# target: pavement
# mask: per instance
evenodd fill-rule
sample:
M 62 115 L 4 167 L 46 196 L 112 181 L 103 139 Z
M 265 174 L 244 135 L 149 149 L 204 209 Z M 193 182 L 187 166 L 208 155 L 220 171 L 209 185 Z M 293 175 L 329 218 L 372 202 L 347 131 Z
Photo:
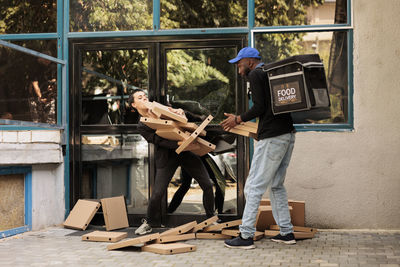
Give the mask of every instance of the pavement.
M 172 266 L 176 267 L 205 266 L 317 266 L 325 267 L 338 266 L 351 266 L 367 267 L 371 266 L 388 267 L 400 267 L 400 230 L 320 230 L 313 239 L 299 240 L 296 245 L 288 245 L 277 243 L 265 238 L 255 242 L 256 248 L 251 250 L 231 249 L 224 247 L 223 240 L 190 240 L 183 242 L 197 246 L 197 251 L 172 255 L 161 255 L 148 252 L 140 252 L 140 246 L 110 251 L 106 248 L 109 243 L 99 242 L 82 241 L 81 236 L 89 231 L 98 230 L 92 227 L 85 231 L 66 229 L 60 226 L 47 228 L 39 231 L 32 231 L 6 238 L 0 239 L 0 266 L 97 266 L 132 266 L 139 267 L 154 266 L 163 267 Z M 128 237 L 134 237 L 133 231 L 137 228 L 128 228 Z

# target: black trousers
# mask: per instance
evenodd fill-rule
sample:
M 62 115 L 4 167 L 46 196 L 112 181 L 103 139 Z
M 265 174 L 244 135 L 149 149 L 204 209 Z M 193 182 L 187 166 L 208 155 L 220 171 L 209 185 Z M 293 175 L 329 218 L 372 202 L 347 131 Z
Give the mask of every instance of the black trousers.
M 182 168 L 181 185 L 175 193 L 168 207 L 168 213 L 172 213 L 178 208 L 189 189 L 192 181 L 192 177 Z M 217 209 L 218 213 L 223 214 L 224 196 L 216 180 L 216 178 L 211 168 L 206 161 L 204 157 L 201 157 L 202 161 L 208 172 L 208 173 L 216 188 L 215 193 L 215 209 Z
M 190 152 L 186 151 L 179 154 L 176 154 L 168 159 L 168 164 L 162 168 L 156 168 L 155 182 L 150 199 L 147 212 L 147 220 L 150 225 L 155 226 L 159 225 L 161 221 L 161 204 L 174 173 L 179 165 L 192 177 L 196 180 L 203 191 L 203 205 L 205 209 L 207 218 L 214 216 L 214 204 L 213 185 L 206 169 L 200 157 Z

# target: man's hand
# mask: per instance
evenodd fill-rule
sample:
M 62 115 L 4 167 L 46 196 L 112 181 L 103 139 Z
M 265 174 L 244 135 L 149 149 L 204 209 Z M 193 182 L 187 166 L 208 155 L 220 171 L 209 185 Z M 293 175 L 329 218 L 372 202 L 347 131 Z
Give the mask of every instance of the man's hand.
M 223 121 L 220 124 L 223 128 L 225 131 L 229 131 L 229 130 L 237 125 L 238 120 L 235 115 L 228 113 L 224 113 L 225 117 L 226 116 L 228 117 Z M 238 118 L 240 118 L 239 115 Z

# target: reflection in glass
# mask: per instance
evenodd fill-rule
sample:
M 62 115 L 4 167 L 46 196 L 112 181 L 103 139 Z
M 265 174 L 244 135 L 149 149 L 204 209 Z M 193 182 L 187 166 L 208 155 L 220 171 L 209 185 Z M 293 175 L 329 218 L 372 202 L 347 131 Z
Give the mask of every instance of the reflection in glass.
M 278 26 L 301 25 L 343 24 L 347 23 L 347 0 L 307 0 L 285 1 L 287 4 L 280 4 L 275 0 L 255 0 L 255 27 L 270 26 Z
M 140 135 L 132 134 L 122 134 L 120 135 L 83 135 L 81 141 L 82 170 L 81 189 L 81 197 L 86 198 L 94 198 L 98 199 L 117 196 L 124 195 L 127 203 L 128 213 L 145 213 L 148 203 L 148 193 L 149 187 L 148 180 L 148 143 Z
M 265 34 L 255 34 L 255 41 L 256 47 L 260 52 L 265 63 L 268 63 L 280 60 L 294 55 L 305 54 L 312 54 L 317 53 L 323 61 L 325 69 L 328 85 L 328 90 L 330 95 L 331 105 L 330 110 L 331 114 L 331 118 L 327 120 L 320 120 L 318 112 L 324 111 L 297 112 L 292 114 L 295 123 L 343 123 L 348 121 L 348 113 L 347 109 L 348 101 L 348 91 L 347 74 L 348 70 L 347 57 L 347 32 L 330 32 L 289 33 Z
M 30 33 L 43 33 L 56 32 L 57 4 L 57 0 L 28 1 L 14 1 L 6 0 L 4 1 L 0 1 L 0 34 Z
M 130 94 L 134 89 L 139 88 L 144 90 L 148 90 L 148 51 L 145 49 L 132 49 L 128 50 L 116 50 L 88 51 L 83 54 L 82 83 L 82 124 L 128 124 L 137 123 L 137 113 L 129 106 L 127 101 Z
M 199 0 L 160 0 L 160 24 L 161 29 L 197 28 L 210 28 L 233 27 L 243 27 L 247 26 L 247 0 L 219 0 L 215 1 Z
M 237 151 L 235 148 L 235 141 L 230 151 L 226 151 L 222 153 L 211 153 L 202 157 L 202 160 L 214 185 L 215 207 L 217 214 L 237 214 Z M 181 214 L 205 214 L 202 200 L 203 192 L 198 183 L 183 170 L 179 167 L 176 171 L 168 188 L 168 213 Z
M 0 47 L 0 118 L 7 119 L 45 123 L 55 124 L 57 116 L 57 64 L 52 62 L 11 49 L 1 46 Z M 49 41 L 42 40 L 38 41 L 15 42 L 15 44 L 35 50 L 51 56 L 56 57 L 56 41 Z
M 70 0 L 70 30 L 77 32 L 110 31 L 146 30 L 151 30 L 153 21 L 152 14 L 153 9 L 152 4 L 152 0 L 113 0 L 109 1 L 101 0 L 82 1 L 74 0 Z
M 216 124 L 223 120 L 224 117 L 223 112 L 236 113 L 236 102 L 235 83 L 236 79 L 235 66 L 228 63 L 228 59 L 235 57 L 237 51 L 233 48 L 208 48 L 206 49 L 172 49 L 167 51 L 167 95 L 169 103 L 174 107 L 181 108 L 189 112 L 200 121 L 205 119 L 205 116 L 211 114 L 214 118 L 211 124 Z

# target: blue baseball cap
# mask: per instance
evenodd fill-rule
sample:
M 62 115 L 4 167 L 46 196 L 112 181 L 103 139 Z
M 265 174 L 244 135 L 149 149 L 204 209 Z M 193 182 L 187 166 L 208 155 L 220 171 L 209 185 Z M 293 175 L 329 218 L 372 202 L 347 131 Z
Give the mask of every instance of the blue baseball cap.
M 260 54 L 259 56 L 259 52 L 257 49 L 250 47 L 245 47 L 243 48 L 242 48 L 234 59 L 229 60 L 229 63 L 236 63 L 242 59 L 245 58 L 254 58 L 261 59 Z

